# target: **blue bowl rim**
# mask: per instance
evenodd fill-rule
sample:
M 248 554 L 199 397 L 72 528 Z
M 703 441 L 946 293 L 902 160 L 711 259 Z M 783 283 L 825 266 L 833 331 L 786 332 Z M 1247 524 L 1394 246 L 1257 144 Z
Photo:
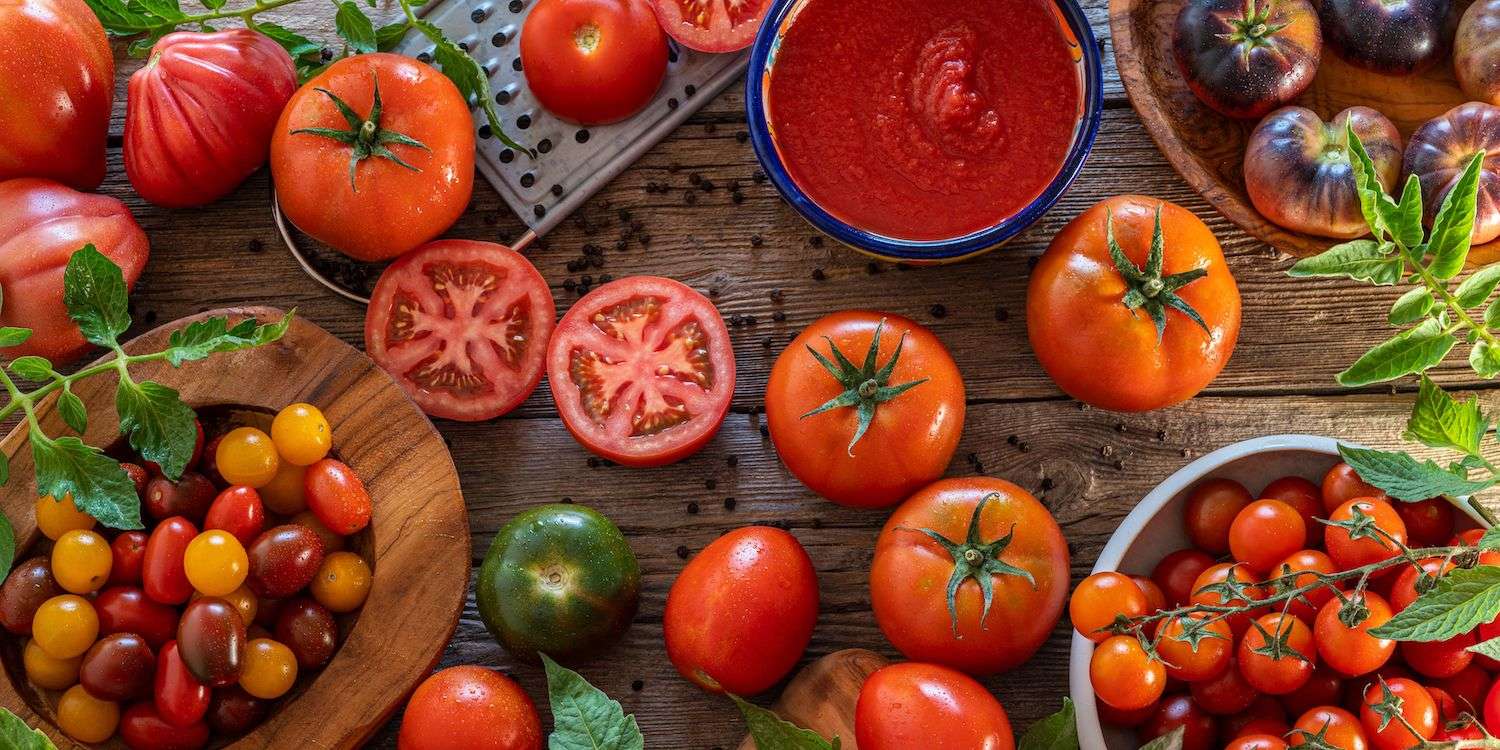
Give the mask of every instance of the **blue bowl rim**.
M 778 30 L 794 5 L 803 0 L 775 0 L 754 40 L 747 71 L 746 110 L 752 147 L 763 170 L 784 199 L 810 223 L 840 242 L 885 258 L 912 261 L 940 261 L 960 259 L 992 249 L 1026 230 L 1056 203 L 1078 176 L 1096 140 L 1103 113 L 1102 54 L 1088 20 L 1077 0 L 1051 0 L 1061 11 L 1081 47 L 1084 65 L 1084 110 L 1079 131 L 1062 166 L 1047 188 L 1022 210 L 995 225 L 960 237 L 928 241 L 904 240 L 864 231 L 833 216 L 806 195 L 795 183 L 783 165 L 772 140 L 766 118 L 764 72 L 778 38 Z

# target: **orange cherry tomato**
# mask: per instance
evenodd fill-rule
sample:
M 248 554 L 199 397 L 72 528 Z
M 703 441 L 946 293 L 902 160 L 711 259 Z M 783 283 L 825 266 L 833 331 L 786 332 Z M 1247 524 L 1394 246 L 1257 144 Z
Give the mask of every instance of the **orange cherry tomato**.
M 1332 525 L 1324 526 L 1324 541 L 1330 557 L 1339 569 L 1347 570 L 1395 557 L 1408 539 L 1404 522 L 1387 501 L 1376 498 L 1357 498 L 1343 503 L 1330 514 L 1329 520 L 1336 523 L 1352 523 L 1357 525 L 1357 530 Z
M 1307 539 L 1307 530 L 1300 514 L 1295 508 L 1278 500 L 1265 499 L 1252 502 L 1236 515 L 1230 527 L 1229 543 L 1234 559 L 1245 563 L 1260 575 L 1270 573 L 1279 561 L 1303 547 Z
M 1096 646 L 1090 661 L 1090 679 L 1096 695 L 1100 701 L 1120 710 L 1133 710 L 1147 707 L 1159 700 L 1166 686 L 1166 672 L 1163 664 L 1147 655 L 1136 637 L 1124 635 L 1112 636 Z
M 1333 748 L 1337 750 L 1368 750 L 1370 745 L 1360 720 L 1347 710 L 1333 706 L 1321 706 L 1310 710 L 1299 717 L 1287 740 L 1290 747 L 1309 745 L 1321 748 Z
M 1101 642 L 1113 634 L 1107 629 L 1119 618 L 1134 618 L 1148 614 L 1148 602 L 1145 593 L 1130 577 L 1114 572 L 1099 572 L 1091 575 L 1080 582 L 1071 595 L 1069 603 L 1069 618 L 1078 632 L 1093 642 Z
M 1223 672 L 1230 663 L 1234 648 L 1233 636 L 1227 622 L 1205 613 L 1193 613 L 1180 617 L 1173 617 L 1160 626 L 1157 644 L 1158 653 L 1165 663 L 1168 675 L 1176 679 L 1192 682 L 1211 678 Z
M 1294 616 L 1272 613 L 1256 619 L 1240 641 L 1236 655 L 1239 668 L 1249 684 L 1261 693 L 1272 695 L 1282 695 L 1293 692 L 1304 685 L 1312 677 L 1318 655 L 1312 632 L 1308 625 Z

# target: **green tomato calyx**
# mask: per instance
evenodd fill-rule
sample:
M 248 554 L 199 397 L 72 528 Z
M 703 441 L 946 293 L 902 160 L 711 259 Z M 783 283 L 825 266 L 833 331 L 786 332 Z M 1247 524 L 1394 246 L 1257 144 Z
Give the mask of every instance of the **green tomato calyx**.
M 1117 270 L 1125 280 L 1127 289 L 1121 301 L 1133 316 L 1138 309 L 1145 311 L 1155 325 L 1160 343 L 1167 323 L 1166 309 L 1174 309 L 1190 318 L 1207 333 L 1211 333 L 1206 323 L 1198 312 L 1177 294 L 1178 290 L 1207 275 L 1208 271 L 1202 267 L 1163 277 L 1164 241 L 1161 220 L 1162 207 L 1159 203 L 1156 209 L 1151 248 L 1145 267 L 1138 267 L 1127 257 L 1115 238 L 1112 213 L 1105 218 L 1108 249 Z
M 925 378 L 891 386 L 889 382 L 902 350 L 907 333 L 903 332 L 900 341 L 889 359 L 884 365 L 876 368 L 880 339 L 885 323 L 884 318 L 878 324 L 862 365 L 857 367 L 840 351 L 831 338 L 823 337 L 829 344 L 832 360 L 809 345 L 807 349 L 820 365 L 836 379 L 844 390 L 837 396 L 802 415 L 802 419 L 838 408 L 853 407 L 857 410 L 858 421 L 856 430 L 847 447 L 848 455 L 852 457 L 854 447 L 865 434 L 873 421 L 878 406 L 929 380 Z
M 381 128 L 382 104 L 377 73 L 372 71 L 373 93 L 372 105 L 368 116 L 362 117 L 332 91 L 322 88 L 315 89 L 327 97 L 347 122 L 348 129 L 314 127 L 293 129 L 290 134 L 308 134 L 329 138 L 352 147 L 348 169 L 351 189 L 357 193 L 356 175 L 359 163 L 367 158 L 374 157 L 383 158 L 414 172 L 421 172 L 419 168 L 407 162 L 388 148 L 388 144 L 399 144 L 431 151 L 425 144 L 402 133 Z
M 994 592 L 994 577 L 999 576 L 1015 576 L 1023 578 L 1035 588 L 1037 584 L 1034 576 L 1028 571 L 1000 559 L 1014 538 L 1015 525 L 1002 537 L 991 542 L 983 541 L 980 529 L 981 516 L 986 505 L 1000 496 L 995 492 L 983 497 L 975 508 L 963 543 L 954 542 L 933 529 L 901 527 L 903 530 L 919 532 L 929 537 L 944 549 L 954 561 L 954 568 L 946 588 L 946 604 L 950 614 L 952 628 L 955 638 L 959 638 L 956 596 L 962 584 L 971 578 L 979 585 L 983 599 L 983 607 L 980 619 L 981 629 L 987 629 L 986 621 L 993 602 Z

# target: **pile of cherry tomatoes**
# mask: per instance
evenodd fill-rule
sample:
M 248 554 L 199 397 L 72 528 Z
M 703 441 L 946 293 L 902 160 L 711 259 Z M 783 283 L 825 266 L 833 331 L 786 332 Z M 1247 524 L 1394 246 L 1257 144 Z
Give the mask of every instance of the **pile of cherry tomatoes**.
M 39 498 L 35 520 L 45 539 L 35 556 L 18 565 L 0 588 L 0 624 L 12 634 L 29 637 L 21 651 L 27 680 L 55 699 L 56 723 L 69 736 L 83 743 L 103 742 L 116 734 L 131 748 L 195 748 L 207 745 L 212 734 L 237 737 L 263 721 L 275 701 L 291 691 L 299 673 L 319 669 L 331 660 L 340 638 L 339 615 L 360 609 L 372 586 L 372 568 L 358 553 L 345 550 L 348 538 L 369 525 L 372 501 L 351 468 L 329 456 L 331 427 L 316 406 L 295 403 L 276 414 L 268 433 L 252 426 L 234 426 L 206 443 L 200 421 L 197 448 L 180 480 L 170 481 L 151 462 L 125 463 L 153 526 L 108 537 L 70 499 Z
M 1500 633 L 1500 620 L 1443 642 L 1400 642 L 1369 635 L 1455 565 L 1437 557 L 1410 564 L 1377 565 L 1401 554 L 1400 549 L 1474 545 L 1482 531 L 1475 528 L 1455 535 L 1455 507 L 1442 497 L 1411 503 L 1392 500 L 1341 462 L 1325 475 L 1320 486 L 1295 475 L 1274 480 L 1256 495 L 1229 479 L 1207 479 L 1193 489 L 1184 508 L 1184 525 L 1192 546 L 1166 554 L 1148 577 L 1103 571 L 1087 577 L 1072 593 L 1069 616 L 1078 632 L 1096 643 L 1089 670 L 1103 723 L 1136 729 L 1143 743 L 1183 726 L 1185 749 L 1276 750 L 1304 745 L 1345 750 L 1405 750 L 1426 741 L 1477 739 L 1500 727 L 1500 691 L 1492 690 L 1500 663 L 1466 649 Z M 1323 575 L 1371 566 L 1381 567 L 1361 593 L 1350 579 L 1315 587 L 1305 595 L 1254 606 L 1255 601 L 1313 584 Z M 1244 607 L 1243 611 L 1194 610 L 1153 618 L 1154 614 L 1194 605 Z M 1351 517 L 1375 525 L 1371 534 L 1352 533 Z M 1500 564 L 1500 553 L 1479 553 L 1479 564 Z M 1348 616 L 1361 607 L 1368 614 L 1362 619 Z

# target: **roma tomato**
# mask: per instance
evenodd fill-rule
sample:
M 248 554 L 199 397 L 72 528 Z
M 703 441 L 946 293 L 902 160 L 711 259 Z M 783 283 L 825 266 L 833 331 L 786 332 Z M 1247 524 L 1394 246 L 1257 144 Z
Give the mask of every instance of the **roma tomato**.
M 142 567 L 148 536 L 144 531 L 128 531 L 117 536 L 111 544 L 112 563 L 108 580 L 109 585 L 126 585 L 139 586 L 141 582 Z
M 1007 714 L 998 700 L 982 685 L 967 675 L 942 666 L 916 663 L 898 663 L 878 670 L 866 679 L 860 691 L 855 712 L 855 730 L 858 747 L 868 750 L 905 750 L 919 746 L 936 750 L 1011 750 L 1015 744 Z
M 1347 570 L 1395 557 L 1407 540 L 1405 524 L 1387 501 L 1376 498 L 1358 498 L 1343 503 L 1330 514 L 1329 520 L 1337 525 L 1327 525 L 1324 529 L 1324 541 L 1330 557 L 1339 569 Z M 1354 533 L 1355 528 L 1361 529 L 1359 534 Z
M 1234 559 L 1243 563 L 1262 576 L 1270 573 L 1281 560 L 1301 549 L 1307 540 L 1307 530 L 1300 514 L 1295 508 L 1278 500 L 1265 499 L 1252 502 L 1236 515 L 1230 527 L 1229 543 Z
M 257 490 L 243 485 L 234 485 L 220 492 L 208 509 L 203 524 L 204 530 L 224 530 L 231 534 L 243 547 L 251 544 L 261 534 L 265 521 L 265 509 Z
M 370 497 L 359 477 L 349 466 L 335 459 L 324 458 L 310 465 L 304 476 L 304 493 L 308 507 L 323 525 L 335 534 L 348 535 L 358 532 L 369 524 L 372 512 L 372 505 Z
M 367 309 L 364 334 L 366 348 L 373 360 L 389 373 L 428 415 L 465 421 L 482 421 L 502 415 L 519 406 L 539 385 L 556 317 L 555 301 L 546 282 L 527 258 L 503 245 L 465 240 L 442 240 L 425 245 L 395 261 L 382 272 Z
M 1284 695 L 1300 688 L 1312 677 L 1318 654 L 1311 630 L 1307 624 L 1293 616 L 1274 613 L 1263 616 L 1252 622 L 1251 627 L 1240 641 L 1237 653 L 1238 666 L 1247 682 L 1259 692 L 1269 695 Z
M 252 544 L 247 552 L 249 565 L 247 584 L 257 597 L 270 598 L 286 597 L 296 593 L 309 584 L 325 558 L 323 544 L 314 531 L 300 524 L 285 524 L 265 531 Z
M 791 534 L 773 527 L 751 526 L 729 532 L 709 544 L 683 568 L 668 593 L 663 625 L 668 657 L 684 677 L 705 690 L 747 696 L 764 692 L 788 673 L 804 653 L 817 618 L 819 596 L 815 571 L 805 550 Z
M 1027 293 L 1027 322 L 1030 341 L 1043 367 L 1062 390 L 1081 401 L 1115 411 L 1145 411 L 1171 405 L 1192 397 L 1215 378 L 1232 354 L 1240 326 L 1240 297 L 1216 238 L 1203 222 L 1181 206 L 1141 196 L 1112 197 L 1083 212 L 1056 235 L 1032 273 Z M 1165 251 L 1154 263 L 1148 259 L 1158 215 Z M 1118 267 L 1110 254 L 1111 233 L 1128 262 Z M 1180 311 L 1175 304 L 1191 308 L 1202 322 Z
M 149 598 L 163 604 L 183 604 L 192 595 L 193 587 L 186 574 L 184 563 L 185 554 L 188 546 L 198 534 L 197 528 L 187 519 L 180 517 L 171 517 L 160 522 L 149 537 L 142 565 L 143 589 Z
M 163 646 L 157 658 L 153 692 L 155 706 L 161 718 L 169 724 L 179 727 L 188 727 L 202 720 L 210 705 L 210 688 L 191 673 L 182 658 L 176 641 L 172 641 Z
M 1106 571 L 1092 574 L 1076 586 L 1069 599 L 1069 617 L 1076 631 L 1092 641 L 1101 642 L 1112 635 L 1108 628 L 1120 617 L 1131 618 L 1143 616 L 1148 613 L 1148 604 L 1144 592 L 1131 578 L 1119 573 Z
M 1164 698 L 1154 713 L 1138 728 L 1137 735 L 1140 742 L 1147 743 L 1179 728 L 1183 728 L 1182 750 L 1213 750 L 1217 731 L 1217 719 L 1199 708 L 1188 695 L 1179 694 Z
M 1161 588 L 1167 599 L 1168 606 L 1175 607 L 1180 606 L 1188 601 L 1194 592 L 1193 584 L 1203 572 L 1215 564 L 1213 558 L 1200 550 L 1192 549 L 1181 549 L 1168 554 L 1158 562 L 1152 573 L 1152 578 Z
M 845 311 L 826 316 L 804 329 L 776 359 L 766 389 L 767 429 L 780 457 L 794 475 L 816 493 L 839 504 L 861 507 L 883 507 L 899 502 L 943 475 L 957 446 L 965 417 L 964 384 L 951 355 L 930 330 L 904 317 L 871 311 Z
M 1309 746 L 1334 750 L 1368 750 L 1370 744 L 1359 719 L 1349 711 L 1333 706 L 1320 706 L 1300 715 L 1287 739 L 1290 747 Z
M 277 122 L 271 144 L 271 169 L 281 210 L 305 233 L 363 262 L 387 260 L 419 246 L 446 230 L 467 208 L 474 178 L 475 130 L 468 105 L 452 82 L 434 68 L 412 58 L 385 52 L 346 57 L 329 66 L 293 94 Z M 320 133 L 322 129 L 344 131 L 353 143 Z
M 676 280 L 639 275 L 604 284 L 575 303 L 561 320 L 547 347 L 547 372 L 552 395 L 566 427 L 585 448 L 604 458 L 628 466 L 657 466 L 672 463 L 696 452 L 717 432 L 731 403 L 735 380 L 735 362 L 730 340 L 718 311 L 707 298 Z
M 1005 480 L 983 477 L 941 480 L 916 493 L 896 510 L 879 535 L 871 568 L 871 601 L 878 625 L 889 641 L 911 660 L 943 664 L 976 676 L 1010 670 L 1028 659 L 1047 638 L 1060 617 L 1067 595 L 1070 555 L 1060 529 L 1048 510 L 1025 490 Z M 987 599 L 979 581 L 987 578 L 993 598 Z M 940 545 L 929 533 L 944 537 L 949 543 Z
M 663 29 L 681 44 L 691 49 L 707 52 L 728 52 L 746 48 L 753 41 L 772 2 L 768 0 L 652 0 L 652 6 Z
M 1434 736 L 1440 725 L 1436 704 L 1425 688 L 1410 679 L 1397 678 L 1370 685 L 1365 689 L 1360 710 L 1361 723 L 1376 750 L 1407 750 Z
M 1234 520 L 1242 510 L 1252 502 L 1253 498 L 1244 486 L 1232 480 L 1221 478 L 1210 478 L 1194 486 L 1184 506 L 1184 525 L 1189 539 L 1197 548 L 1213 554 L 1221 555 L 1229 552 L 1230 528 Z
M 366 562 L 356 553 L 345 551 L 336 551 L 326 555 L 323 562 L 309 587 L 314 599 L 332 612 L 343 613 L 351 612 L 362 606 L 372 587 L 372 572 Z
M 194 677 L 210 687 L 219 687 L 236 683 L 245 660 L 247 630 L 239 612 L 232 604 L 218 598 L 206 597 L 190 602 L 184 610 L 178 627 L 177 642 L 182 659 Z
M 0 131 L 6 134 L 0 145 L 0 181 L 16 177 L 52 178 L 82 191 L 97 188 L 105 175 L 105 150 L 114 90 L 114 57 L 104 29 L 84 0 L 32 0 L 0 6 L 0 36 L 9 40 L 0 54 L 0 99 L 7 103 L 0 115 Z
M 626 119 L 649 104 L 664 78 L 668 57 L 666 38 L 647 4 L 633 0 L 539 0 L 527 16 L 520 37 L 520 53 L 527 84 L 542 106 L 561 118 L 586 125 L 599 125 Z
M 446 750 L 457 746 L 471 750 L 542 750 L 543 732 L 534 704 L 517 683 L 491 670 L 476 666 L 458 666 L 439 671 L 420 684 L 407 703 L 398 736 L 398 750 Z
M 178 612 L 174 607 L 151 600 L 140 588 L 131 586 L 115 586 L 103 590 L 93 602 L 99 621 L 99 634 L 104 635 L 119 633 L 134 633 L 143 637 L 151 648 L 158 649 L 175 637 L 178 620 Z
M 33 620 L 38 609 L 47 600 L 64 593 L 52 575 L 49 558 L 35 557 L 15 566 L 0 588 L 0 624 L 11 633 L 19 635 L 31 635 Z
M 1355 498 L 1371 498 L 1388 499 L 1384 492 L 1362 480 L 1351 466 L 1341 462 L 1329 470 L 1322 480 L 1321 490 L 1325 512 L 1331 514 L 1342 504 Z
M 1135 636 L 1117 635 L 1109 638 L 1095 646 L 1091 656 L 1089 669 L 1090 681 L 1098 700 L 1118 710 L 1130 711 L 1144 708 L 1158 702 L 1166 686 L 1166 673 L 1162 662 L 1148 656 Z
M 131 184 L 144 199 L 163 207 L 201 206 L 225 196 L 267 160 L 274 124 L 296 88 L 296 69 L 288 52 L 271 38 L 250 29 L 233 29 L 209 33 L 195 31 L 166 34 L 152 47 L 148 63 L 130 76 L 123 142 L 124 165 Z
M 1367 616 L 1352 629 L 1341 620 L 1340 612 L 1346 605 L 1338 599 L 1333 599 L 1324 604 L 1319 612 L 1314 626 L 1318 652 L 1325 663 L 1348 678 L 1367 674 L 1385 665 L 1396 649 L 1395 641 L 1369 635 L 1367 631 L 1389 621 L 1393 613 L 1385 598 L 1366 590 L 1360 598 L 1350 597 L 1348 606 L 1365 608 Z
M 129 701 L 148 696 L 152 689 L 156 658 L 142 637 L 133 633 L 118 633 L 104 636 L 94 643 L 84 655 L 79 670 L 80 683 L 93 696 L 99 699 L 117 702 Z
M 131 750 L 198 750 L 208 744 L 209 728 L 201 721 L 179 727 L 165 721 L 151 701 L 136 704 L 125 710 L 119 722 L 119 736 Z
M 76 359 L 90 348 L 63 303 L 63 274 L 72 254 L 89 243 L 122 269 L 127 289 L 132 289 L 147 261 L 150 250 L 146 236 L 124 204 L 110 196 L 81 193 L 49 180 L 22 178 L 0 182 L 0 278 L 5 279 L 4 304 L 0 311 L 0 326 L 17 326 L 31 329 L 31 336 L 19 345 L 3 349 L 7 359 L 34 354 L 61 365 Z M 34 73 L 1 78 L 5 81 L 24 81 L 38 70 L 34 67 L 64 47 L 57 46 L 48 54 L 34 54 L 25 62 Z M 40 10 L 53 4 L 53 0 L 0 8 L 0 29 L 19 7 Z M 12 44 L 0 56 L 0 69 L 18 52 Z M 13 126 L 6 125 L 6 145 L 0 145 L 0 155 L 12 142 Z M 67 149 L 86 149 L 80 141 L 67 141 Z M 0 92 L 8 103 L 21 100 Z M 107 121 L 109 107 L 107 97 L 104 101 L 104 116 Z M 55 45 L 57 40 L 46 36 L 46 45 Z M 107 74 L 100 86 L 111 87 Z M 82 12 L 94 19 L 85 7 Z

